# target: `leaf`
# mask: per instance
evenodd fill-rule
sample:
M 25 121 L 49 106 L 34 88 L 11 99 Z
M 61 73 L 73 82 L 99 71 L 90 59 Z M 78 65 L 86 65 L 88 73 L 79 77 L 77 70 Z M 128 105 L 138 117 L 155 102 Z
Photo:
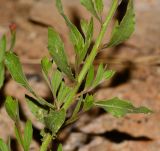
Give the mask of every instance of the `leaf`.
M 50 107 L 53 108 L 54 108 L 52 104 L 49 103 L 42 98 L 37 96 L 36 94 L 31 87 L 27 81 L 27 80 L 23 72 L 21 64 L 18 57 L 12 52 L 10 51 L 11 52 L 7 52 L 5 58 L 5 63 L 13 79 L 18 83 L 24 87 L 34 95 L 37 99 L 38 103 L 42 104 L 40 105 L 45 105 Z
M 2 139 L 0 139 L 0 151 L 9 151 L 9 149 L 7 145 L 6 145 Z
M 74 110 L 71 118 L 73 118 L 77 116 L 77 114 L 79 111 L 82 103 L 83 97 L 81 97 L 78 101 Z
M 21 145 L 24 149 L 24 143 L 21 133 L 17 127 L 16 128 L 16 124 L 14 130 L 15 130 L 15 134 L 19 144 L 21 144 Z
M 82 62 L 86 55 L 88 51 L 88 49 L 90 46 L 92 40 L 93 34 L 93 30 L 94 26 L 93 23 L 93 19 L 92 17 L 88 26 L 88 28 L 86 32 L 86 36 L 85 41 L 84 48 L 81 50 L 80 55 L 78 62 L 80 64 Z
M 62 144 L 59 144 L 58 149 L 57 151 L 63 151 Z
M 83 32 L 84 35 L 86 36 L 88 29 L 88 23 L 85 19 L 81 19 L 80 24 L 81 24 L 81 28 Z
M 93 85 L 93 87 L 95 87 L 100 83 L 103 78 L 104 72 L 103 64 L 100 64 L 98 68 L 97 72 Z
M 70 32 L 70 38 L 74 46 L 76 55 L 78 58 L 79 61 L 80 54 L 84 46 L 84 41 L 83 37 L 77 28 L 67 17 L 64 13 L 62 5 L 61 0 L 56 0 L 56 4 L 59 12 L 62 16 L 64 19 L 66 23 L 69 28 Z M 77 62 L 79 62 L 78 60 Z
M 0 41 L 0 62 L 1 64 L 4 59 L 6 48 L 6 36 L 3 36 Z
M 33 115 L 38 119 L 36 120 L 38 120 L 43 123 L 44 123 L 44 118 L 46 114 L 47 116 L 48 111 L 41 106 L 41 105 L 37 103 L 37 101 L 32 98 L 28 96 L 25 97 L 25 98 L 28 104 L 28 106 Z
M 104 72 L 104 79 L 108 80 L 109 79 L 113 77 L 115 73 L 116 72 L 112 70 L 108 70 Z
M 93 82 L 94 78 L 94 66 L 92 65 L 89 70 L 87 74 L 85 86 L 85 88 L 87 88 L 91 86 Z
M 130 102 L 123 100 L 120 99 L 116 97 L 114 98 L 113 98 L 109 100 L 105 100 L 96 102 L 95 105 L 99 107 L 101 107 L 105 110 L 113 115 L 113 116 L 118 117 L 122 117 L 126 115 L 128 113 L 141 113 L 148 114 L 153 112 L 151 110 L 147 108 L 142 106 L 143 107 L 137 107 L 139 108 L 134 107 Z
M 118 21 L 116 23 L 112 33 L 111 39 L 108 45 L 108 47 L 112 47 L 117 45 L 123 42 L 129 38 L 132 34 L 134 32 L 135 24 L 135 16 L 133 4 L 133 0 L 129 0 L 126 13 L 121 22 L 119 24 Z
M 83 111 L 87 111 L 91 109 L 92 108 L 94 104 L 92 103 L 94 103 L 94 99 L 92 95 L 87 95 L 84 101 Z
M 61 71 L 65 73 L 69 78 L 73 80 L 74 79 L 73 76 L 72 72 L 68 63 L 66 55 L 64 51 L 64 45 L 59 35 L 58 36 L 58 32 L 57 34 L 54 29 L 50 28 L 48 28 L 48 48 L 50 53 L 53 58 L 54 62 L 56 63 L 57 67 L 59 67 Z
M 24 133 L 24 151 L 29 151 L 29 149 L 32 139 L 33 132 L 32 125 L 31 121 L 28 120 L 25 126 Z
M 5 75 L 5 67 L 3 62 L 1 63 L 0 64 L 0 87 L 1 89 L 4 83 Z
M 70 94 L 72 90 L 70 87 L 66 86 L 64 82 L 62 82 L 60 88 L 60 89 L 58 93 L 58 97 L 57 98 L 59 103 L 64 103 L 65 101 L 66 99 L 67 101 L 67 98 Z
M 50 113 L 44 118 L 46 127 L 51 131 L 52 131 L 53 134 L 56 134 L 61 127 L 65 121 L 66 113 L 64 109 L 59 110 L 61 111 L 52 111 L 54 110 L 50 111 Z
M 5 103 L 5 108 L 7 112 L 11 119 L 15 121 L 15 122 L 19 121 L 19 110 L 18 101 L 17 100 L 13 100 L 12 97 L 8 96 L 7 97 Z
M 89 11 L 100 21 L 100 18 L 97 13 L 95 9 L 93 0 L 80 0 L 81 4 Z
M 48 78 L 49 74 L 50 71 L 52 67 L 52 63 L 51 62 L 47 57 L 43 57 L 41 61 L 41 64 L 42 72 L 47 83 L 50 88 L 50 82 Z
M 12 52 L 7 52 L 5 58 L 5 63 L 13 79 L 18 83 L 24 87 L 32 93 L 34 94 L 33 90 L 32 89 L 28 83 L 26 78 L 22 70 L 22 67 L 18 57 Z
M 97 13 L 101 14 L 103 11 L 104 6 L 103 1 L 104 0 L 94 0 L 95 2 L 95 7 L 97 11 Z
M 52 87 L 53 91 L 53 95 L 56 97 L 57 92 L 60 85 L 62 81 L 62 75 L 60 71 L 56 70 L 53 74 L 51 82 Z

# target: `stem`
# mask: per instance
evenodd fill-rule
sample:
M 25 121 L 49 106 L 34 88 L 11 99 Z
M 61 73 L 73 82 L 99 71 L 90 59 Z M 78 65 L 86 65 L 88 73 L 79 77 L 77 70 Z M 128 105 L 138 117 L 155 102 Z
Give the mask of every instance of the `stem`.
M 108 26 L 117 8 L 118 4 L 118 1 L 120 0 L 113 0 L 112 5 L 109 11 L 109 14 L 108 14 L 99 34 L 94 46 L 90 54 L 86 60 L 86 61 L 78 77 L 78 83 L 76 87 L 74 89 L 72 93 L 65 103 L 63 107 L 64 107 L 65 110 L 67 110 L 72 102 L 74 97 L 76 94 L 81 84 L 87 73 L 95 58 L 98 52 L 98 49 L 101 43 Z
M 51 134 L 48 133 L 45 137 L 40 149 L 40 151 L 47 151 L 47 149 L 52 140 L 52 138 Z

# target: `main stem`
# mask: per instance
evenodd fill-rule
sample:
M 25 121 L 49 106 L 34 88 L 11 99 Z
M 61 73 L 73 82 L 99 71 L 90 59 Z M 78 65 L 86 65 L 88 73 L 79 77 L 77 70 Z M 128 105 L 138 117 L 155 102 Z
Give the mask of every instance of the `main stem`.
M 101 43 L 108 26 L 117 8 L 118 4 L 118 1 L 120 0 L 113 0 L 112 5 L 109 11 L 109 14 L 108 14 L 99 34 L 94 46 L 90 54 L 86 60 L 86 61 L 78 77 L 78 83 L 77 85 L 72 92 L 72 93 L 68 99 L 65 103 L 63 107 L 66 111 L 70 106 L 71 104 L 74 99 L 73 99 L 77 92 L 81 84 L 87 73 L 95 58 L 98 52 L 98 49 Z
M 48 133 L 45 137 L 40 149 L 40 151 L 47 151 L 47 149 L 52 140 L 52 138 L 51 134 Z

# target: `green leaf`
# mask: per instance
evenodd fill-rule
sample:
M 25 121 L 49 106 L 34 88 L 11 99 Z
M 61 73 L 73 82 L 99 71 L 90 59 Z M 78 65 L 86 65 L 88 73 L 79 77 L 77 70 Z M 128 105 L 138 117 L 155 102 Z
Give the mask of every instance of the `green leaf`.
M 66 113 L 64 109 L 63 109 L 59 111 L 52 111 L 54 110 L 50 111 L 50 113 L 44 118 L 46 127 L 51 131 L 52 131 L 53 134 L 56 134 L 61 127 L 65 121 Z
M 98 15 L 94 6 L 94 4 L 93 0 L 80 0 L 81 4 L 89 11 L 99 20 L 100 20 L 100 17 Z
M 62 144 L 59 144 L 58 149 L 57 151 L 63 151 Z
M 66 55 L 64 51 L 64 45 L 60 37 L 56 31 L 55 33 L 55 30 L 51 28 L 48 28 L 48 48 L 50 53 L 53 58 L 54 61 L 59 69 L 66 74 L 69 78 L 73 80 L 74 79 L 73 76 L 72 72 L 68 63 Z
M 87 111 L 91 109 L 92 108 L 94 104 L 92 103 L 94 103 L 94 99 L 92 95 L 87 95 L 84 101 L 83 110 L 83 111 Z
M 8 96 L 6 99 L 5 104 L 5 108 L 7 112 L 11 119 L 15 121 L 15 122 L 19 121 L 19 110 L 18 101 L 17 100 L 13 100 L 12 97 Z
M 32 125 L 31 121 L 28 120 L 25 126 L 24 133 L 24 151 L 29 151 L 30 146 L 32 139 L 33 132 Z
M 133 4 L 133 0 L 129 0 L 126 13 L 121 22 L 119 24 L 118 21 L 116 23 L 112 33 L 111 39 L 108 45 L 108 47 L 112 47 L 117 45 L 123 42 L 129 38 L 132 34 L 134 32 L 135 24 L 135 16 Z
M 24 143 L 21 133 L 17 127 L 16 128 L 16 124 L 14 130 L 15 130 L 15 134 L 19 144 L 21 144 L 21 145 L 24 149 Z
M 101 14 L 103 11 L 104 6 L 103 1 L 104 0 L 94 0 L 95 2 L 95 7 L 97 11 L 97 13 Z
M 97 72 L 93 85 L 93 87 L 95 87 L 100 83 L 103 78 L 104 74 L 104 71 L 103 64 L 100 64 L 98 68 Z
M 9 151 L 9 149 L 7 145 L 6 145 L 2 139 L 0 139 L 0 151 Z
M 18 57 L 12 52 L 7 52 L 5 58 L 5 63 L 13 79 L 18 83 L 24 87 L 34 95 L 37 99 L 38 103 L 42 104 L 40 105 L 45 105 L 50 107 L 53 108 L 54 108 L 52 104 L 49 103 L 42 98 L 37 96 L 36 94 L 31 87 L 27 81 L 27 80 L 23 72 L 21 64 Z
M 56 97 L 57 92 L 60 85 L 62 81 L 62 75 L 60 71 L 57 70 L 53 73 L 51 83 L 53 91 L 53 95 Z
M 28 106 L 33 115 L 38 119 L 36 120 L 38 120 L 43 123 L 44 123 L 44 118 L 46 114 L 47 116 L 48 111 L 41 106 L 41 105 L 37 103 L 37 101 L 32 98 L 28 96 L 25 97 L 25 98 L 28 104 Z
M 77 58 L 79 60 L 80 54 L 84 46 L 84 41 L 83 37 L 77 28 L 67 17 L 64 13 L 62 5 L 61 0 L 56 0 L 56 4 L 59 12 L 61 14 L 64 19 L 66 23 L 69 28 L 70 32 L 70 38 L 74 46 L 75 50 L 75 51 Z M 78 62 L 79 62 L 79 61 L 76 61 Z
M 93 82 L 94 78 L 94 66 L 92 65 L 89 70 L 87 74 L 85 86 L 85 88 L 87 88 L 91 86 Z
M 6 48 L 6 36 L 3 36 L 0 41 L 0 62 L 1 64 L 4 59 Z
M 83 97 L 81 97 L 78 101 L 74 110 L 71 118 L 73 118 L 77 116 L 77 114 L 80 110 L 81 105 L 83 100 Z
M 45 58 L 42 58 L 41 63 L 42 72 L 45 79 L 49 87 L 50 87 L 50 82 L 48 77 L 49 75 L 49 73 L 52 67 L 52 63 L 47 57 L 43 57 Z
M 86 36 L 88 29 L 88 23 L 85 19 L 81 19 L 80 24 L 81 24 L 81 28 L 83 32 L 84 35 Z
M 23 72 L 21 64 L 18 57 L 12 52 L 7 52 L 5 58 L 5 63 L 13 79 L 18 83 L 24 87 L 32 93 L 34 94 L 33 90 L 32 89 L 28 83 L 26 78 Z
M 85 43 L 83 48 L 80 52 L 80 56 L 78 62 L 80 64 L 82 62 L 86 55 L 88 51 L 88 49 L 90 46 L 93 36 L 93 29 L 94 27 L 93 22 L 93 18 L 91 18 L 90 23 L 88 25 L 88 29 L 86 31 Z
M 148 114 L 153 112 L 151 110 L 147 108 L 142 106 L 143 107 L 138 107 L 138 108 L 133 106 L 131 103 L 125 100 L 122 100 L 116 97 L 115 98 L 108 100 L 99 101 L 95 103 L 96 106 L 101 107 L 105 110 L 113 115 L 113 116 L 118 117 L 122 117 L 126 115 L 128 113 L 141 113 Z
M 1 63 L 0 64 L 0 88 L 3 86 L 5 77 L 5 67 L 3 62 Z
M 66 86 L 64 82 L 62 82 L 60 88 L 60 90 L 59 90 L 57 99 L 60 104 L 66 102 L 64 101 L 68 99 L 67 98 L 70 94 L 72 91 L 72 89 L 70 87 Z
M 12 51 L 14 49 L 16 41 L 16 31 L 12 31 L 11 34 L 11 41 L 9 51 Z
M 104 79 L 108 80 L 108 79 L 112 78 L 115 74 L 115 71 L 111 70 L 108 70 L 104 72 Z

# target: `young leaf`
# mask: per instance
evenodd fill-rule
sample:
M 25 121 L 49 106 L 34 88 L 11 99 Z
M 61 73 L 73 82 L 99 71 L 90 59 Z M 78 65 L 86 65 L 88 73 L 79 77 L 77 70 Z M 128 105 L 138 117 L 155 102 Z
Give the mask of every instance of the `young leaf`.
M 87 111 L 91 109 L 92 108 L 94 104 L 92 103 L 94 103 L 94 99 L 92 95 L 87 95 L 84 101 L 83 111 Z
M 119 24 L 118 21 L 116 23 L 112 33 L 111 39 L 108 45 L 108 47 L 112 47 L 117 45 L 128 39 L 132 34 L 134 30 L 135 26 L 135 17 L 133 4 L 133 0 L 129 0 L 126 13 L 121 22 Z
M 0 89 L 3 85 L 4 81 L 5 76 L 4 78 L 5 74 L 5 67 L 3 62 L 1 63 L 0 64 Z
M 76 55 L 78 60 L 79 60 L 79 57 L 82 50 L 84 46 L 84 40 L 81 34 L 77 28 L 67 17 L 64 13 L 62 5 L 61 0 L 56 0 L 56 4 L 59 12 L 61 14 L 70 30 L 70 38 L 74 46 Z
M 11 41 L 9 51 L 12 51 L 15 45 L 16 39 L 16 23 L 15 25 L 14 23 L 10 25 L 11 39 Z
M 117 117 L 121 117 L 125 116 L 128 113 L 142 113 L 147 114 L 152 113 L 152 111 L 148 109 L 147 108 L 142 106 L 143 107 L 137 107 L 139 108 L 134 107 L 130 102 L 124 100 L 120 100 L 120 99 L 116 97 L 117 98 L 115 98 L 108 100 L 99 101 L 95 103 L 95 105 L 102 108 L 113 115 L 113 116 Z
M 23 139 L 24 143 L 24 151 L 29 151 L 29 149 L 32 139 L 33 132 L 32 125 L 31 121 L 28 120 L 25 126 L 24 133 L 24 141 Z
M 80 24 L 81 24 L 81 28 L 83 32 L 84 35 L 86 36 L 88 29 L 88 23 L 85 19 L 81 19 Z
M 94 66 L 92 65 L 89 70 L 87 74 L 85 86 L 85 88 L 87 88 L 91 86 L 93 82 L 94 78 Z
M 72 72 L 68 63 L 66 55 L 64 51 L 64 45 L 60 37 L 56 31 L 55 33 L 55 30 L 51 28 L 48 28 L 48 48 L 50 53 L 53 58 L 53 59 L 56 64 L 60 69 L 63 72 L 71 79 L 73 80 L 74 79 L 73 76 Z
M 16 124 L 14 130 L 15 130 L 15 134 L 19 144 L 21 144 L 21 145 L 24 149 L 24 143 L 21 133 L 17 127 L 16 128 Z
M 48 111 L 41 106 L 41 105 L 37 103 L 37 101 L 32 98 L 28 96 L 25 97 L 25 98 L 28 104 L 28 106 L 30 110 L 33 114 L 40 122 L 44 123 L 44 118 L 46 114 L 47 116 Z
M 18 101 L 17 100 L 13 100 L 12 97 L 8 96 L 6 99 L 5 104 L 5 108 L 7 112 L 11 119 L 15 121 L 15 122 L 19 121 L 19 110 Z
M 56 97 L 57 92 L 60 85 L 62 81 L 62 75 L 60 71 L 56 70 L 53 74 L 51 81 L 52 88 L 53 90 L 53 95 Z
M 71 92 L 72 90 L 70 87 L 66 86 L 64 82 L 62 82 L 60 88 L 60 90 L 59 90 L 57 99 L 60 104 L 65 102 L 65 101 Z
M 93 19 L 92 17 L 88 26 L 88 29 L 86 30 L 86 34 L 84 47 L 80 52 L 80 56 L 78 62 L 80 64 L 82 62 L 86 55 L 89 47 L 91 43 L 93 35 L 93 30 L 94 26 L 93 23 Z
M 115 73 L 116 72 L 112 70 L 108 70 L 104 72 L 104 79 L 108 80 L 109 79 L 113 77 Z
M 0 140 L 0 151 L 10 151 L 8 147 L 1 138 Z
M 66 113 L 64 109 L 63 109 L 59 111 L 52 111 L 54 110 L 50 111 L 50 113 L 44 118 L 46 127 L 51 131 L 52 131 L 52 134 L 56 134 L 61 127 L 65 121 Z
M 7 37 L 3 36 L 0 41 L 0 62 L 1 64 L 4 59 L 6 48 L 6 38 Z
M 94 0 L 95 2 L 95 6 L 97 13 L 101 15 L 101 14 L 103 11 L 104 6 L 103 1 L 104 0 Z
M 48 78 L 49 73 L 52 67 L 52 64 L 50 60 L 46 57 L 44 57 L 43 59 L 42 57 L 41 64 L 42 72 L 47 83 L 50 88 L 50 82 Z
M 94 6 L 94 4 L 93 0 L 81 0 L 81 4 L 85 7 L 87 7 L 85 8 L 89 11 L 100 21 L 100 17 L 98 15 Z
M 5 58 L 5 63 L 12 77 L 16 82 L 20 84 L 32 93 L 34 94 L 34 93 L 32 89 L 28 83 L 26 78 L 22 70 L 22 67 L 18 57 L 12 52 L 7 52 Z
M 62 144 L 59 144 L 58 149 L 57 151 L 63 151 Z
M 104 72 L 103 64 L 100 64 L 98 68 L 95 80 L 94 79 L 93 87 L 96 87 L 99 83 L 99 81 L 100 83 L 103 78 Z

